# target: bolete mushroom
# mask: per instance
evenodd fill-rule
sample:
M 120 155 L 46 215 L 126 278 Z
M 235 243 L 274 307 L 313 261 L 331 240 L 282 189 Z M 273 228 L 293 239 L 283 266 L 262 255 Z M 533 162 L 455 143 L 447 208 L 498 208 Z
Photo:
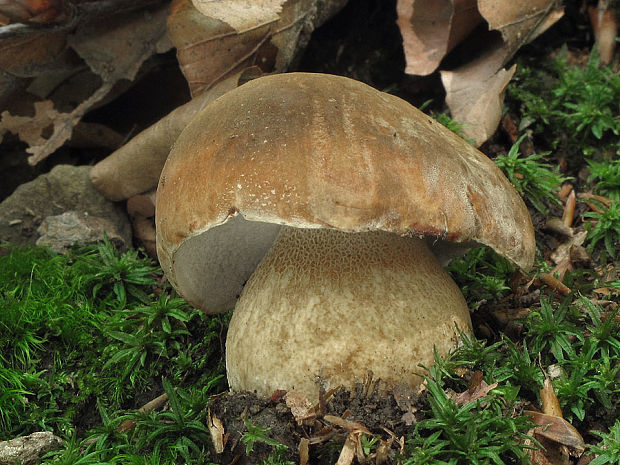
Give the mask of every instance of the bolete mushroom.
M 466 332 L 471 324 L 465 299 L 433 253 L 448 257 L 477 243 L 489 246 L 521 268 L 528 269 L 533 263 L 535 245 L 532 223 L 522 199 L 494 163 L 450 131 L 403 100 L 347 78 L 322 74 L 292 73 L 258 78 L 220 97 L 196 116 L 178 138 L 164 167 L 158 189 L 156 216 L 158 258 L 170 282 L 189 302 L 211 314 L 236 307 L 228 331 L 226 365 L 231 390 L 251 390 L 268 397 L 275 389 L 297 389 L 314 398 L 322 381 L 326 388 L 341 385 L 350 388 L 370 372 L 388 388 L 400 383 L 419 384 L 419 364 L 431 365 L 434 345 L 442 355 L 457 345 L 458 328 Z

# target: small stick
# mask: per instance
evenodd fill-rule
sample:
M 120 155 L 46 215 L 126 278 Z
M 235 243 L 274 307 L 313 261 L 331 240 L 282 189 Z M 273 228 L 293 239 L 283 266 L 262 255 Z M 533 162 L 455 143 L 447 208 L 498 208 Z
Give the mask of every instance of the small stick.
M 570 294 L 571 290 L 559 280 L 549 273 L 540 273 L 540 279 L 555 291 L 563 295 L 566 295 Z

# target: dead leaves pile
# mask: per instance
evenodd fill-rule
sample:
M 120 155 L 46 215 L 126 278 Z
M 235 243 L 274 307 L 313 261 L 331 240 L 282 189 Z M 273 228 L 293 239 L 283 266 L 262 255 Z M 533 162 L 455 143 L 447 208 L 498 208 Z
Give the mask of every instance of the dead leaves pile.
M 554 0 L 398 0 L 398 24 L 401 31 L 407 64 L 406 73 L 416 75 L 427 75 L 435 71 L 449 52 L 458 46 L 461 55 L 470 57 L 468 61 L 453 69 L 440 70 L 442 82 L 446 91 L 446 102 L 454 119 L 464 124 L 463 131 L 464 136 L 473 140 L 478 147 L 494 133 L 500 120 L 504 89 L 515 72 L 515 64 L 507 70 L 502 68 L 521 46 L 533 40 L 563 16 L 563 8 Z
M 74 5 L 70 2 L 14 0 L 0 6 L 0 106 L 3 110 L 0 121 L 0 139 L 9 131 L 28 144 L 29 164 L 36 165 L 71 139 L 74 130 L 86 113 L 123 92 L 134 81 L 150 58 L 176 47 L 179 65 L 187 79 L 193 96 L 197 96 L 219 83 L 255 65 L 267 72 L 283 72 L 304 48 L 313 30 L 342 7 L 347 0 L 271 0 L 257 3 L 243 0 L 210 1 L 196 0 L 176 0 L 170 5 L 162 0 L 103 0 Z M 44 23 L 45 27 L 34 27 L 30 23 Z
M 3 109 L 0 122 L 0 138 L 7 132 L 12 132 L 29 145 L 29 164 L 36 164 L 55 151 L 72 137 L 73 130 L 87 112 L 124 89 L 122 83 L 134 81 L 142 66 L 152 55 L 170 50 L 171 46 L 166 34 L 165 20 L 167 14 L 166 5 L 151 0 L 152 8 L 144 9 L 145 2 L 125 3 L 123 11 L 121 0 L 102 3 L 115 3 L 122 14 L 99 12 L 99 17 L 94 22 L 88 9 L 77 10 L 73 16 L 56 16 L 58 20 L 64 18 L 63 22 L 39 28 L 26 25 L 12 24 L 0 29 L 0 105 Z

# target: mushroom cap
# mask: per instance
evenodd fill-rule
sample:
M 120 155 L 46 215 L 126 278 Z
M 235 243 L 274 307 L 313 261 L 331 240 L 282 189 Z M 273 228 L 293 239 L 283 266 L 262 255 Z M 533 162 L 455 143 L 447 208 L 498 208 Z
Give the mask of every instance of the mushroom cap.
M 427 115 L 401 99 L 345 77 L 307 73 L 291 73 L 261 77 L 225 94 L 201 111 L 182 132 L 171 151 L 159 180 L 156 210 L 158 260 L 171 283 L 188 302 L 210 313 L 231 310 L 242 288 L 275 239 L 281 224 L 301 228 L 331 228 L 349 232 L 380 230 L 398 234 L 430 237 L 430 244 L 454 243 L 468 248 L 476 244 L 488 245 L 525 271 L 534 263 L 535 241 L 531 218 L 520 196 L 493 161 Z

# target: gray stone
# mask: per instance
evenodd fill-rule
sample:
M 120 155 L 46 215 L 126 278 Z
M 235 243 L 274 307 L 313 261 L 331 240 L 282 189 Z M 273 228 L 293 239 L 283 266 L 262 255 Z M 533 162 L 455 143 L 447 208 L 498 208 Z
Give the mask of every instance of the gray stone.
M 29 435 L 5 441 L 0 441 L 0 464 L 6 464 L 21 463 L 25 465 L 30 465 L 34 464 L 47 452 L 60 448 L 62 444 L 62 440 L 49 431 L 43 432 L 36 432 Z
M 106 199 L 92 184 L 89 177 L 90 166 L 57 165 L 48 173 L 18 187 L 13 194 L 0 203 L 0 242 L 7 242 L 15 244 L 35 244 L 39 237 L 37 229 L 46 217 L 60 215 L 68 211 L 85 213 L 92 217 L 102 218 L 109 222 L 123 239 L 126 244 L 131 244 L 131 227 L 124 209 L 120 206 Z
M 37 245 L 47 245 L 53 250 L 58 253 L 65 253 L 70 248 L 74 246 L 84 246 L 98 242 L 103 241 L 106 236 L 117 248 L 122 249 L 127 248 L 127 244 L 120 231 L 117 230 L 117 225 L 113 222 L 106 218 L 96 217 L 83 212 L 69 211 L 60 215 L 50 216 L 44 219 L 37 231 L 41 236 L 36 242 Z

